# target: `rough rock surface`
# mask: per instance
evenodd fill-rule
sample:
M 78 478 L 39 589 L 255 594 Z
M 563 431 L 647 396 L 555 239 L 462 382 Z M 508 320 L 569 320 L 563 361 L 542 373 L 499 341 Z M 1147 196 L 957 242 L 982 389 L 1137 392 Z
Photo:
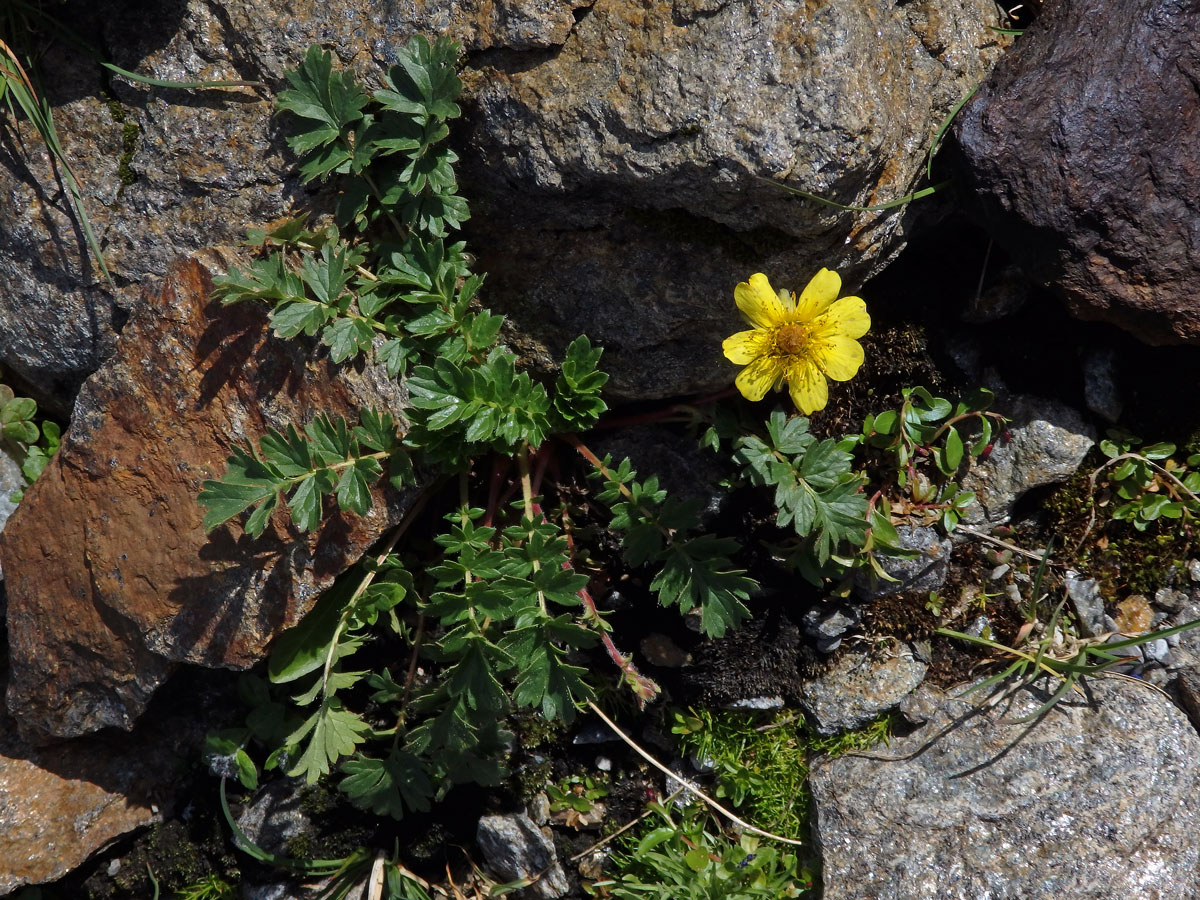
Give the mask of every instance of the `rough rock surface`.
M 0 446 L 0 532 L 2 532 L 8 519 L 18 505 L 11 499 L 15 491 L 23 489 L 25 485 L 24 480 L 20 467 L 15 459 Z M 3 580 L 3 569 L 0 567 L 0 580 Z
M 719 342 L 736 325 L 730 291 L 736 282 L 764 266 L 794 289 L 820 265 L 843 266 L 854 283 L 899 250 L 909 223 L 905 212 L 849 213 L 801 201 L 756 178 L 777 178 L 846 203 L 873 203 L 907 194 L 919 177 L 927 145 L 944 114 L 996 61 L 1006 40 L 986 29 L 997 21 L 992 0 L 748 4 L 690 0 L 648 5 L 638 0 L 431 0 L 421 3 L 163 0 L 103 5 L 72 0 L 60 11 L 78 36 L 110 51 L 115 64 L 162 80 L 259 80 L 265 87 L 188 92 L 110 79 L 111 102 L 96 96 L 101 71 L 69 42 L 51 42 L 40 58 L 66 158 L 81 177 L 88 210 L 118 287 L 114 293 L 94 271 L 38 140 L 25 132 L 26 156 L 0 146 L 0 194 L 9 213 L 0 224 L 0 267 L 8 276 L 0 301 L 0 364 L 12 369 L 45 407 L 65 413 L 74 390 L 112 349 L 114 337 L 142 285 L 154 283 L 178 255 L 239 241 L 246 226 L 326 203 L 299 185 L 284 141 L 290 123 L 272 116 L 272 99 L 309 43 L 320 43 L 372 82 L 413 32 L 448 33 L 467 49 L 468 125 L 459 132 L 466 190 L 476 204 L 470 239 L 489 278 L 487 301 L 517 311 L 521 324 L 557 348 L 582 330 L 608 345 L 613 390 L 626 396 L 667 395 L 727 384 L 735 371 L 720 361 Z
M 911 591 L 927 592 L 937 590 L 947 578 L 953 545 L 949 539 L 940 539 L 938 533 L 930 527 L 899 526 L 897 530 L 900 548 L 919 553 L 915 558 L 907 559 L 879 555 L 881 568 L 895 581 L 888 581 L 862 570 L 855 576 L 855 592 L 862 600 L 870 600 L 889 595 Z
M 923 170 L 923 156 L 940 120 L 1002 51 L 991 25 L 996 8 L 980 0 L 925 2 L 736 3 L 690 0 L 653 4 L 623 0 L 596 0 L 558 52 L 539 63 L 505 54 L 479 56 L 479 76 L 469 80 L 475 103 L 466 185 L 482 194 L 470 232 L 493 293 L 535 339 L 558 351 L 579 330 L 605 345 L 612 393 L 633 399 L 717 389 L 731 380 L 719 341 L 740 326 L 731 302 L 733 286 L 755 271 L 767 271 L 778 286 L 799 290 L 821 265 L 839 269 L 852 289 L 899 250 L 913 222 L 908 212 L 847 212 L 802 200 L 765 181 L 773 180 L 850 205 L 872 205 L 908 194 Z
M 482 816 L 478 824 L 476 838 L 487 863 L 503 881 L 514 881 L 540 873 L 544 869 L 550 869 L 530 886 L 520 891 L 518 896 L 531 900 L 555 900 L 570 889 L 564 872 L 556 857 L 553 843 L 524 813 Z
M 173 696 L 150 712 L 132 735 L 95 735 L 36 749 L 18 737 L 13 720 L 0 710 L 0 897 L 27 885 L 56 880 L 124 834 L 170 816 L 180 787 L 179 773 L 193 755 L 208 726 L 228 721 L 221 711 L 229 708 L 229 692 L 190 682 L 182 687 L 186 703 Z
M 1075 472 L 1095 442 L 1093 430 L 1077 412 L 1059 403 L 1028 397 L 1015 397 L 996 407 L 1011 419 L 1007 439 L 997 439 L 988 458 L 972 466 L 962 479 L 962 488 L 976 492 L 977 504 L 969 507 L 964 518 L 971 525 L 995 525 L 1007 521 L 1017 500 L 1032 488 L 1067 481 Z
M 1151 343 L 1200 342 L 1200 306 L 1194 288 L 1200 269 L 1200 199 L 1194 187 L 1200 174 L 1200 8 L 1185 0 L 1132 0 L 1115 5 L 1104 0 L 1061 0 L 1050 3 L 959 116 L 955 127 L 974 181 L 995 235 L 1033 279 L 1054 287 L 1079 317 L 1112 321 Z
M 881 756 L 912 758 L 885 761 L 847 756 L 813 765 L 810 783 L 816 811 L 816 834 L 823 856 L 824 896 L 829 900 L 870 897 L 880 900 L 943 900 L 947 898 L 994 898 L 1102 900 L 1123 896 L 1186 900 L 1200 896 L 1196 875 L 1200 853 L 1195 837 L 1200 821 L 1200 738 L 1177 707 L 1148 687 L 1104 679 L 1089 682 L 1094 705 L 1078 701 L 1063 702 L 1036 724 L 1011 722 L 1034 711 L 1043 700 L 1024 691 L 986 713 L 972 715 L 969 703 L 935 695 L 936 714 L 925 726 L 879 750 Z M 962 718 L 957 727 L 931 741 L 951 720 Z
M 804 683 L 800 690 L 800 705 L 810 716 L 819 734 L 829 735 L 862 727 L 880 714 L 893 708 L 905 697 L 920 685 L 928 668 L 925 663 L 915 658 L 911 647 L 902 643 L 896 653 L 890 650 L 880 653 L 846 652 L 840 656 L 830 671 Z
M 196 496 L 202 481 L 222 475 L 232 446 L 292 421 L 302 424 L 322 410 L 336 416 L 368 404 L 401 413 L 404 393 L 377 368 L 334 367 L 325 354 L 269 336 L 264 311 L 247 306 L 225 308 L 208 299 L 212 280 L 198 261 L 187 261 L 173 267 L 160 292 L 147 296 L 122 333 L 115 356 L 84 386 L 59 454 L 29 491 L 0 536 L 0 558 L 6 574 L 11 675 L 8 707 L 27 734 L 70 737 L 108 726 L 129 729 L 151 694 L 179 662 L 243 669 L 257 661 L 271 638 L 305 614 L 319 594 L 402 514 L 407 498 L 375 492 L 375 508 L 365 518 L 333 516 L 314 536 L 298 535 L 281 511 L 263 536 L 252 541 L 234 521 L 206 536 Z

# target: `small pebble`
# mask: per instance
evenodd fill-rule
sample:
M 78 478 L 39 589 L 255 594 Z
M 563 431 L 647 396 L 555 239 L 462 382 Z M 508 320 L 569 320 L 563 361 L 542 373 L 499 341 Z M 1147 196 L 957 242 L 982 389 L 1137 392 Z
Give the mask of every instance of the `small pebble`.
M 109 877 L 115 877 L 119 872 L 121 868 L 121 859 L 112 859 L 109 863 L 106 869 L 106 872 Z
M 548 797 L 544 792 L 539 792 L 530 801 L 527 807 L 527 813 L 529 817 L 536 825 L 541 826 L 547 824 L 551 816 L 550 803 Z
M 597 722 L 588 722 L 581 725 L 578 731 L 571 741 L 575 745 L 584 745 L 605 743 L 619 739 L 609 727 Z
M 653 665 L 665 668 L 679 668 L 686 664 L 689 655 L 682 649 L 669 637 L 660 633 L 651 633 L 641 640 L 640 649 L 646 660 Z
M 1190 580 L 1195 583 L 1200 583 L 1200 560 L 1196 559 L 1188 560 L 1187 569 Z
M 1186 604 L 1188 600 L 1188 596 L 1185 592 L 1169 588 L 1162 588 L 1155 592 L 1154 600 L 1154 604 L 1160 608 L 1168 612 L 1175 612 L 1183 608 Z
M 993 581 L 1000 581 L 1011 569 L 1011 565 L 1007 563 L 1003 563 L 1003 564 L 996 566 L 989 575 L 989 579 Z
M 1148 661 L 1152 660 L 1157 662 L 1164 663 L 1168 656 L 1170 648 L 1166 640 L 1160 638 L 1146 643 L 1142 645 L 1143 657 Z
M 598 756 L 595 761 L 595 765 L 598 770 L 604 772 L 610 772 L 613 767 L 613 763 L 609 758 L 602 756 Z

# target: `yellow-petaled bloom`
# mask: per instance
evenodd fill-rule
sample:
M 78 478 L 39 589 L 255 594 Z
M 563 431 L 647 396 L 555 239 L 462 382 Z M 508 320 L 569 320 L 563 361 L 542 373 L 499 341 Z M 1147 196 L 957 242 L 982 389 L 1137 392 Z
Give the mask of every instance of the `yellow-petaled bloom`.
M 723 341 L 723 353 L 734 364 L 746 366 L 734 381 L 741 394 L 754 402 L 763 398 L 771 388 L 779 389 L 785 381 L 795 405 L 806 416 L 825 407 L 828 399 L 826 378 L 844 382 L 855 376 L 865 357 L 858 340 L 869 330 L 870 320 L 863 301 L 857 297 L 838 298 L 842 282 L 836 272 L 822 268 L 797 298 L 787 290 L 774 291 L 764 273 L 755 274 L 735 287 L 735 302 L 753 329 L 737 333 Z

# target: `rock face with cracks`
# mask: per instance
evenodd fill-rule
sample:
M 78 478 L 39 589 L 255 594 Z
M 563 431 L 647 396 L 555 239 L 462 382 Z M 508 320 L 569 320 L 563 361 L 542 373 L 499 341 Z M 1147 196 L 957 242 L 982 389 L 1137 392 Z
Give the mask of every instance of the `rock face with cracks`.
M 880 900 L 936 900 L 989 897 L 1028 900 L 1107 900 L 1123 896 L 1186 900 L 1200 896 L 1196 878 L 1200 853 L 1195 837 L 1200 817 L 1200 739 L 1182 712 L 1148 686 L 1104 679 L 1088 681 L 1091 699 L 1067 698 L 1035 724 L 1013 721 L 1033 713 L 1046 698 L 1044 694 L 1023 692 L 982 713 L 966 702 L 935 694 L 931 719 L 913 734 L 897 738 L 877 752 L 895 761 L 848 756 L 816 763 L 810 771 L 818 840 L 823 859 L 824 897 L 830 900 L 870 897 Z
M 103 74 L 69 42 L 51 42 L 41 60 L 64 153 L 83 184 L 84 201 L 118 287 L 111 289 L 90 264 L 77 222 L 54 186 L 53 166 L 33 134 L 22 130 L 28 154 L 0 146 L 0 194 L 11 213 L 0 222 L 0 267 L 8 276 L 0 300 L 0 361 L 44 407 L 65 415 L 77 385 L 105 359 L 142 286 L 156 283 L 176 256 L 238 241 L 246 228 L 303 210 L 329 208 L 329 196 L 300 185 L 285 140 L 292 127 L 288 117 L 272 117 L 274 98 L 310 43 L 320 43 L 373 87 L 411 34 L 446 34 L 464 43 L 465 124 L 455 135 L 465 193 L 475 206 L 467 237 L 489 278 L 485 302 L 514 314 L 532 358 L 583 331 L 606 345 L 613 397 L 667 396 L 724 387 L 735 373 L 720 357 L 720 340 L 738 327 L 730 293 L 734 284 L 760 268 L 798 290 L 820 265 L 841 268 L 853 285 L 899 251 L 912 224 L 909 211 L 846 212 L 804 201 L 760 179 L 774 180 L 854 206 L 896 199 L 920 184 L 928 143 L 948 110 L 1001 56 L 1005 39 L 986 29 L 998 21 L 993 0 L 839 0 L 830 3 L 603 0 L 391 3 L 168 0 L 100 5 L 73 0 L 62 10 L 76 35 L 111 50 L 115 64 L 151 77 L 181 81 L 245 79 L 262 85 L 191 92 L 109 79 L 107 99 L 96 95 Z
M 1200 197 L 1194 188 L 1200 175 L 1200 7 L 1184 0 L 1131 0 L 1117 4 L 1096 0 L 1062 0 L 1050 3 L 957 119 L 957 134 L 994 234 L 1032 278 L 1053 287 L 1080 318 L 1111 321 L 1151 343 L 1200 343 L 1200 308 L 1194 288 L 1200 269 Z
M 312 535 L 298 534 L 281 511 L 261 537 L 251 540 L 235 519 L 206 536 L 196 496 L 203 481 L 223 475 L 231 447 L 292 422 L 300 425 L 322 412 L 357 422 L 357 409 L 371 405 L 401 415 L 406 395 L 379 367 L 336 367 L 310 345 L 271 337 L 263 310 L 247 306 L 224 308 L 210 298 L 211 276 L 196 260 L 173 266 L 160 291 L 147 297 L 121 334 L 114 357 L 84 385 L 60 452 L 25 497 L 0 536 L 0 554 L 7 588 L 11 675 L 7 703 L 21 730 L 33 738 L 76 736 L 108 726 L 129 729 L 156 688 L 180 662 L 244 669 L 260 659 L 269 640 L 301 618 L 322 591 L 403 515 L 409 499 L 375 486 L 373 510 L 363 518 L 334 514 Z

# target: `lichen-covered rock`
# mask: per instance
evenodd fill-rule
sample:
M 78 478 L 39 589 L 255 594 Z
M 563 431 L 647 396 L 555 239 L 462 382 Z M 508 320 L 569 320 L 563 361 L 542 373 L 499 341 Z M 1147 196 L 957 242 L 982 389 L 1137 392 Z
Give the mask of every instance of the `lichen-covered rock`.
M 925 150 L 944 113 L 995 63 L 1005 41 L 986 29 L 997 20 L 992 0 L 749 3 L 688 0 L 647 5 L 637 0 L 434 0 L 417 4 L 289 0 L 161 0 L 113 5 L 71 0 L 65 11 L 73 33 L 111 51 L 115 64 L 155 78 L 188 81 L 246 79 L 263 86 L 188 92 L 111 79 L 108 99 L 97 95 L 102 72 L 70 42 L 52 42 L 40 58 L 65 156 L 83 184 L 84 200 L 118 287 L 111 289 L 95 271 L 37 137 L 23 128 L 25 155 L 12 156 L 16 141 L 0 147 L 0 194 L 9 213 L 0 223 L 0 267 L 7 275 L 0 301 L 0 359 L 47 408 L 65 414 L 75 389 L 106 355 L 140 288 L 161 278 L 178 254 L 238 242 L 246 227 L 326 202 L 299 184 L 285 139 L 290 123 L 272 116 L 274 96 L 309 44 L 320 43 L 372 84 L 412 33 L 448 33 L 469 51 L 467 125 L 460 133 L 465 188 L 477 204 L 469 238 L 490 278 L 488 301 L 518 313 L 518 325 L 538 336 L 526 349 L 558 348 L 582 330 L 608 346 L 614 396 L 663 396 L 726 384 L 734 370 L 719 363 L 719 342 L 735 324 L 731 285 L 762 267 L 795 289 L 820 265 L 840 266 L 855 283 L 897 252 L 911 223 L 906 212 L 844 212 L 802 201 L 758 179 L 777 179 L 851 205 L 892 199 L 907 193 L 920 177 Z
M 1194 286 L 1200 274 L 1200 242 L 1196 229 L 1200 203 L 1195 187 L 1200 168 L 1200 98 L 1195 87 L 1200 75 L 1200 7 L 1183 0 L 1130 0 L 1115 5 L 1104 0 L 1062 0 L 1049 4 L 958 117 L 955 129 L 994 234 L 1031 277 L 1054 288 L 1080 318 L 1110 320 L 1151 343 L 1200 342 L 1200 308 Z
M 800 705 L 809 715 L 819 734 L 826 735 L 861 728 L 879 715 L 893 708 L 922 683 L 928 666 L 915 657 L 911 647 L 901 643 L 895 651 L 889 647 L 878 653 L 844 652 L 829 671 L 804 683 L 800 689 Z
M 1035 724 L 1014 722 L 1036 710 L 1045 697 L 1023 691 L 987 712 L 974 713 L 968 702 L 939 697 L 928 724 L 876 751 L 892 761 L 849 756 L 814 763 L 810 778 L 827 900 L 935 900 L 990 897 L 1029 900 L 1107 900 L 1122 896 L 1188 900 L 1200 896 L 1196 875 L 1200 861 L 1200 738 L 1182 713 L 1169 700 L 1146 686 L 1105 679 L 1091 681 L 1089 700 L 1068 698 Z M 957 718 L 959 724 L 940 735 L 946 725 Z
M 171 269 L 160 292 L 148 295 L 123 330 L 114 357 L 84 385 L 60 452 L 29 491 L 0 536 L 0 552 L 7 591 L 11 675 L 7 703 L 22 730 L 33 737 L 71 737 L 109 726 L 129 729 L 153 692 L 179 662 L 238 669 L 253 665 L 274 636 L 300 619 L 321 592 L 403 514 L 409 499 L 375 486 L 373 510 L 365 517 L 333 515 L 311 536 L 297 533 L 282 511 L 258 540 L 244 534 L 236 519 L 206 536 L 197 495 L 202 481 L 221 476 L 232 447 L 292 422 L 302 425 L 321 412 L 357 420 L 357 409 L 371 405 L 401 415 L 406 395 L 376 367 L 337 367 L 305 343 L 271 337 L 264 312 L 249 305 L 227 308 L 210 299 L 211 279 L 199 262 L 188 260 Z

